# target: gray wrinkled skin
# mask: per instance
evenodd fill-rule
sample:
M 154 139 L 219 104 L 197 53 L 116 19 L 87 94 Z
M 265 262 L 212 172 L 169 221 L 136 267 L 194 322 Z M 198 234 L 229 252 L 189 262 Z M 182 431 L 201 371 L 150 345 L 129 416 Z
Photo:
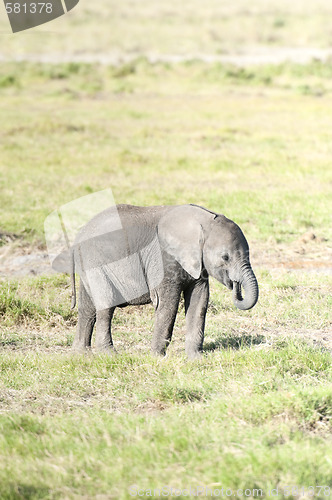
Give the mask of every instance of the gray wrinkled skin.
M 233 302 L 237 308 L 244 310 L 252 308 L 258 300 L 258 283 L 250 265 L 248 244 L 240 228 L 233 221 L 196 205 L 141 207 L 126 205 L 118 205 L 102 212 L 91 220 L 81 231 L 76 240 L 73 251 L 74 266 L 81 278 L 78 307 L 78 324 L 73 348 L 80 351 L 90 348 L 92 333 L 95 325 L 96 349 L 101 352 L 114 352 L 111 330 L 111 323 L 115 308 L 152 303 L 155 309 L 155 322 L 152 343 L 152 351 L 163 356 L 171 339 L 181 293 L 184 295 L 186 320 L 186 352 L 189 358 L 200 357 L 203 347 L 205 319 L 209 296 L 209 274 L 232 291 Z M 113 224 L 116 217 L 121 221 L 121 229 Z M 243 298 L 242 289 L 246 292 Z

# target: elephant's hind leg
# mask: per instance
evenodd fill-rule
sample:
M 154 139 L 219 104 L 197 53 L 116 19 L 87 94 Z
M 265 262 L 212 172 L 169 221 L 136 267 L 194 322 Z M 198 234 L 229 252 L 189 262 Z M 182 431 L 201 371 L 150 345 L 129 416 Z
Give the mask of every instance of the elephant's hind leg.
M 115 307 L 102 310 L 96 312 L 96 349 L 98 352 L 115 353 L 111 332 L 111 326 L 112 318 L 114 313 Z
M 79 352 L 83 352 L 87 349 L 91 347 L 91 340 L 92 334 L 96 319 L 96 313 L 95 308 L 81 280 L 79 294 L 78 317 L 78 322 L 75 336 L 72 348 L 75 351 Z

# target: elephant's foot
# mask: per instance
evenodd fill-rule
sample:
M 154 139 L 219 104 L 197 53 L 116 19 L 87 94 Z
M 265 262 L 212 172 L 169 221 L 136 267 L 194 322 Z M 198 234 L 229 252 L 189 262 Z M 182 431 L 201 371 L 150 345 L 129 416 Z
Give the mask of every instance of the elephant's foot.
M 200 351 L 196 351 L 190 350 L 191 351 L 186 351 L 187 356 L 189 360 L 195 360 L 202 359 L 203 355 L 204 354 Z
M 152 354 L 158 358 L 165 358 L 167 353 L 166 354 L 166 349 L 161 349 L 163 350 L 159 349 L 158 350 L 156 349 L 151 349 Z
M 74 343 L 71 348 L 72 353 L 75 354 L 87 354 L 91 353 L 91 347 L 80 344 L 78 344 Z
M 110 345 L 106 346 L 96 346 L 96 353 L 99 354 L 106 354 L 111 356 L 116 355 L 118 354 L 116 350 L 113 345 Z
M 156 356 L 161 357 L 165 357 L 167 353 L 167 349 L 171 342 L 171 338 L 167 339 L 161 338 L 163 339 L 153 339 L 151 349 L 152 353 Z

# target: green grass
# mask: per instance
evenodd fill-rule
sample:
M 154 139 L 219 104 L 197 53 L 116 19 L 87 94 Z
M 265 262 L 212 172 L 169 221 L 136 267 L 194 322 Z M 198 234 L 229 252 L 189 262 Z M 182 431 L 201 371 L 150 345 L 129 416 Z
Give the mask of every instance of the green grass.
M 103 356 L 90 358 L 42 355 L 4 355 L 2 361 L 2 401 L 10 410 L 0 417 L 1 439 L 1 498 L 62 498 L 66 495 L 105 495 L 109 498 L 130 498 L 129 488 L 135 486 L 146 489 L 169 485 L 176 488 L 196 487 L 203 484 L 231 488 L 261 488 L 265 491 L 277 486 L 295 485 L 308 487 L 313 484 L 330 485 L 331 435 L 331 356 L 299 342 L 280 347 L 276 344 L 268 351 L 249 348 L 211 353 L 202 361 L 190 364 L 182 358 L 170 358 L 162 361 L 146 356 L 124 355 L 113 360 Z
M 212 488 L 262 488 L 265 492 L 278 486 L 281 499 L 285 486 L 325 485 L 331 487 L 331 319 L 332 276 L 296 269 L 299 263 L 328 268 L 332 242 L 331 205 L 330 131 L 332 127 L 331 65 L 315 62 L 307 66 L 288 64 L 243 69 L 194 61 L 178 64 L 150 64 L 142 57 L 117 67 L 73 63 L 63 64 L 3 63 L 0 70 L 1 125 L 0 136 L 0 169 L 2 257 L 9 248 L 44 246 L 43 221 L 52 210 L 79 197 L 111 186 L 116 202 L 137 204 L 198 203 L 224 214 L 239 223 L 249 240 L 254 268 L 260 285 L 260 301 L 251 312 L 235 311 L 229 291 L 213 281 L 207 320 L 203 360 L 188 363 L 184 353 L 184 308 L 181 302 L 172 343 L 164 360 L 150 356 L 153 307 L 135 307 L 115 311 L 113 337 L 119 355 L 111 358 L 95 355 L 80 356 L 69 353 L 76 327 L 77 311 L 70 311 L 70 277 L 59 275 L 12 279 L 1 278 L 0 285 L 0 495 L 1 499 L 130 498 L 130 487 L 161 488 L 167 485 L 181 489 L 205 485 Z M 276 44 L 285 43 L 291 30 L 298 34 L 294 18 L 283 14 L 284 2 L 273 8 L 267 27 L 281 34 Z M 312 31 L 308 40 L 318 40 L 318 14 L 310 18 L 305 10 L 303 18 Z M 243 14 L 244 3 L 231 7 L 248 27 L 253 20 Z M 250 30 L 233 32 L 234 24 L 225 19 L 229 31 L 255 41 Z M 103 44 L 114 33 L 110 30 L 94 42 Z M 319 31 L 321 46 L 327 44 L 327 32 Z M 302 237 L 308 231 L 317 237 L 306 243 Z M 10 234 L 19 237 L 11 246 L 6 244 Z M 125 1 L 114 15 L 118 16 L 129 6 Z M 196 48 L 209 42 L 196 36 Z M 176 33 L 177 19 L 169 17 L 172 28 Z M 167 7 L 155 6 L 157 18 Z M 161 44 L 166 31 L 161 30 L 157 42 Z M 137 9 L 127 11 L 129 22 Z M 172 49 L 170 44 L 162 46 L 166 54 Z M 295 491 L 286 498 L 302 498 Z M 323 490 L 314 498 L 327 498 Z M 186 6 L 181 15 L 190 16 Z M 80 38 L 84 45 L 91 37 Z M 121 43 L 130 48 L 125 37 Z
M 51 66 L 24 63 L 3 65 L 1 71 L 7 82 L 0 90 L 3 98 L 1 140 L 1 225 L 4 230 L 22 236 L 29 241 L 39 242 L 43 241 L 43 221 L 50 212 L 62 204 L 91 192 L 111 187 L 116 201 L 140 204 L 198 203 L 225 214 L 240 224 L 249 238 L 260 241 L 292 242 L 308 229 L 318 230 L 320 236 L 331 239 L 330 211 L 332 182 L 329 150 L 332 102 L 330 68 L 317 62 L 305 68 L 294 65 L 243 70 L 216 65 L 208 66 L 195 62 L 177 65 L 151 64 L 139 58 L 130 71 L 126 69 L 74 64 Z M 314 77 L 325 90 L 324 96 L 302 92 L 303 85 L 309 85 Z M 8 74 L 13 83 L 8 86 Z
M 66 304 L 66 300 L 69 293 L 67 291 L 69 287 L 68 280 L 64 275 L 48 276 L 43 276 L 36 278 L 32 278 L 21 281 L 2 282 L 0 288 L 0 316 L 5 326 L 10 326 L 31 320 L 38 322 L 41 320 L 53 321 L 54 316 L 60 316 L 66 321 L 72 317 L 72 313 L 69 308 L 71 306 Z
M 321 275 L 318 282 L 316 274 L 307 274 L 301 271 L 298 275 L 281 272 L 276 275 L 259 268 L 255 272 L 260 285 L 260 301 L 253 310 L 242 312 L 235 309 L 233 305 L 230 292 L 215 280 L 211 280 L 211 294 L 205 340 L 206 350 L 244 347 L 266 343 L 264 332 L 293 336 L 307 334 L 313 338 L 317 331 L 327 332 L 331 326 L 332 277 Z M 71 343 L 76 324 L 77 310 L 70 310 L 70 285 L 68 276 L 60 275 L 0 281 L 0 317 L 3 328 L 0 339 L 0 345 L 21 347 L 30 344 L 35 335 L 35 346 L 65 346 Z M 114 340 L 118 348 L 122 351 L 142 349 L 142 344 L 148 352 L 153 322 L 153 308 L 148 306 L 117 309 L 113 320 L 114 328 Z M 183 352 L 184 316 L 184 307 L 181 301 L 177 322 L 174 346 L 175 352 Z M 25 336 L 26 328 L 33 330 L 34 335 Z M 46 330 L 45 335 L 41 336 L 41 330 Z M 56 333 L 48 334 L 47 330 L 52 330 Z
M 0 305 L 3 326 L 1 339 L 0 386 L 2 413 L 0 420 L 1 498 L 73 498 L 84 495 L 92 499 L 96 493 L 107 498 L 129 498 L 135 487 L 146 490 L 168 486 L 182 489 L 201 486 L 237 489 L 262 489 L 264 493 L 273 488 L 330 486 L 331 452 L 332 392 L 331 351 L 314 342 L 317 330 L 328 332 L 331 326 L 332 278 L 321 278 L 318 287 L 316 275 L 279 273 L 277 278 L 265 270 L 256 272 L 261 286 L 260 303 L 250 312 L 236 311 L 232 306 L 229 292 L 213 281 L 207 323 L 204 359 L 188 363 L 184 353 L 184 312 L 181 304 L 171 346 L 165 359 L 154 358 L 149 353 L 153 319 L 153 307 L 135 307 L 116 311 L 113 328 L 113 338 L 119 354 L 113 357 L 92 354 L 85 356 L 71 354 L 69 349 L 74 333 L 73 314 L 68 314 L 69 302 L 68 278 L 59 276 L 28 278 L 1 284 Z M 316 498 L 324 498 L 323 490 Z

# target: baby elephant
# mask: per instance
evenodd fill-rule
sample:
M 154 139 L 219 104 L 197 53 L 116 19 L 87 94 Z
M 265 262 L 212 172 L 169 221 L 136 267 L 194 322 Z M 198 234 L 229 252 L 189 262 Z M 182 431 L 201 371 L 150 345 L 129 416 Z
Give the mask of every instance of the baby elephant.
M 114 352 L 111 330 L 112 317 L 116 307 L 152 303 L 155 309 L 155 322 L 152 343 L 152 351 L 163 356 L 171 339 L 181 293 L 184 294 L 186 320 L 186 352 L 189 358 L 200 357 L 203 346 L 205 320 L 209 296 L 209 274 L 232 291 L 233 302 L 237 308 L 244 310 L 252 308 L 258 300 L 258 284 L 250 264 L 248 244 L 239 226 L 224 216 L 195 205 L 142 207 L 127 205 L 118 205 L 101 212 L 85 225 L 78 235 L 72 250 L 72 278 L 77 271 L 81 278 L 78 307 L 78 324 L 73 346 L 74 350 L 84 350 L 90 347 L 93 328 L 96 324 L 96 349 L 101 352 Z M 76 302 L 75 283 L 73 278 L 73 308 Z

